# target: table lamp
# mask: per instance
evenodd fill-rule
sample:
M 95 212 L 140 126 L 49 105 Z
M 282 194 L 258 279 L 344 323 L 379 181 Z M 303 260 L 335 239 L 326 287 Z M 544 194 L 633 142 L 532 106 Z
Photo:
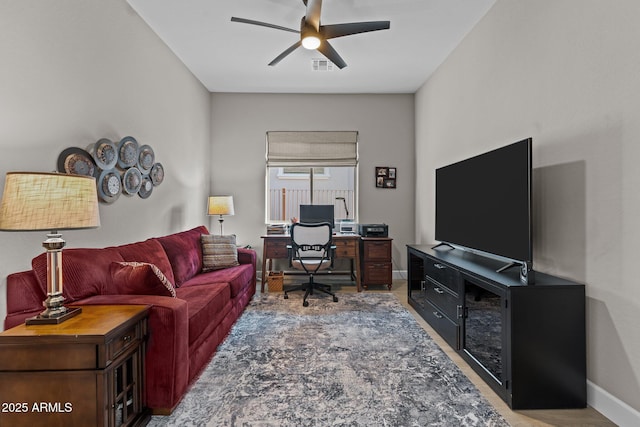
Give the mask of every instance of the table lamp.
M 233 196 L 224 195 L 222 196 L 210 196 L 208 199 L 208 215 L 219 215 L 220 231 L 220 235 L 223 235 L 223 222 L 224 220 L 223 215 L 234 215 Z
M 96 184 L 95 178 L 86 176 L 52 173 L 26 172 L 8 172 L 6 176 L 4 190 L 0 204 L 0 231 L 41 231 L 48 230 L 47 238 L 43 243 L 47 256 L 47 297 L 43 303 L 45 310 L 35 317 L 26 320 L 26 324 L 58 324 L 80 313 L 80 308 L 67 309 L 64 305 L 62 259 L 62 252 L 65 242 L 58 230 L 97 228 L 100 224 Z

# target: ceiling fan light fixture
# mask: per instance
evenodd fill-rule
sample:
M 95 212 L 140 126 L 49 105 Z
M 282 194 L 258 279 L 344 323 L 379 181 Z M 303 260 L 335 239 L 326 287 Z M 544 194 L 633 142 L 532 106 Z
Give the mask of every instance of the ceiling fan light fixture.
M 316 49 L 321 45 L 321 41 L 319 37 L 315 35 L 307 35 L 302 38 L 302 46 L 307 49 L 312 50 Z
M 321 40 L 320 35 L 316 29 L 310 25 L 303 21 L 301 28 L 301 43 L 304 48 L 311 50 L 317 49 L 321 44 Z

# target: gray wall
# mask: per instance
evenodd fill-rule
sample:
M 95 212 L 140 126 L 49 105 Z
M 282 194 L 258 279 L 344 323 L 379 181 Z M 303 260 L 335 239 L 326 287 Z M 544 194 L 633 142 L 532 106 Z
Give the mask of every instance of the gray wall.
M 241 94 L 213 93 L 212 98 L 212 122 L 211 187 L 213 194 L 234 194 L 235 216 L 226 218 L 224 231 L 237 234 L 239 243 L 248 244 L 257 249 L 260 258 L 262 246 L 260 236 L 266 233 L 264 209 L 265 199 L 265 132 L 273 130 L 357 130 L 359 134 L 359 218 L 362 223 L 388 223 L 393 243 L 394 270 L 405 270 L 405 244 L 412 242 L 414 234 L 414 98 L 412 94 L 389 95 L 302 95 L 280 94 Z M 394 166 L 398 168 L 397 189 L 375 189 L 375 166 Z
M 602 1 L 598 0 L 499 0 L 495 5 L 416 95 L 416 161 L 424 166 L 417 169 L 416 191 L 417 205 L 416 240 L 432 242 L 434 226 L 434 169 L 447 164 L 529 136 L 534 139 L 534 268 L 587 283 L 587 306 L 589 402 L 601 411 L 629 415 L 626 424 L 639 421 L 640 397 L 640 289 L 637 270 L 640 234 L 639 158 L 640 112 L 640 27 L 636 24 L 640 13 L 640 3 L 635 0 Z M 614 421 L 625 424 L 624 416 Z
M 209 93 L 123 0 L 59 0 L 50 2 L 37 0 L 0 0 L 0 145 L 0 186 L 4 187 L 4 178 L 7 171 L 54 171 L 58 156 L 67 147 L 85 147 L 103 137 L 115 140 L 131 135 L 154 148 L 157 161 L 163 164 L 166 174 L 164 182 L 154 190 L 149 199 L 122 196 L 113 205 L 100 205 L 101 227 L 94 230 L 62 232 L 68 247 L 99 247 L 145 239 L 205 223 L 205 204 L 209 183 L 207 161 L 209 154 Z M 31 259 L 43 251 L 41 244 L 47 234 L 43 232 L 0 232 L 0 320 L 6 316 L 6 275 L 29 268 Z

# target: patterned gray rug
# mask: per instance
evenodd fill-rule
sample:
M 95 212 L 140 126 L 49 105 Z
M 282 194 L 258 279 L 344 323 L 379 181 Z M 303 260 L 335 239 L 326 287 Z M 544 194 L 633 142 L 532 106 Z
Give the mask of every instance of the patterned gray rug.
M 150 426 L 367 426 L 509 426 L 506 422 L 480 394 L 474 386 L 419 325 L 392 293 L 339 293 L 340 302 L 335 303 L 326 297 L 314 297 L 307 308 L 302 307 L 302 293 L 292 293 L 287 301 L 279 294 L 257 295 L 239 320 L 208 366 L 171 416 L 151 418 Z

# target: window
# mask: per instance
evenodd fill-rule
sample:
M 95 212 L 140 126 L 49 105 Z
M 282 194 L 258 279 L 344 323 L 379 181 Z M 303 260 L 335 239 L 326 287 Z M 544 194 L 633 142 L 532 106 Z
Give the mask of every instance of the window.
M 278 178 L 283 179 L 308 179 L 311 172 L 309 167 L 284 167 L 278 169 Z M 328 172 L 329 168 L 323 167 L 313 167 L 313 175 L 314 179 L 325 179 L 329 178 Z
M 266 195 L 266 223 L 288 223 L 292 217 L 299 218 L 299 205 L 304 204 L 331 204 L 335 206 L 334 210 L 336 220 L 347 218 L 352 219 L 357 218 L 357 132 L 267 132 Z

